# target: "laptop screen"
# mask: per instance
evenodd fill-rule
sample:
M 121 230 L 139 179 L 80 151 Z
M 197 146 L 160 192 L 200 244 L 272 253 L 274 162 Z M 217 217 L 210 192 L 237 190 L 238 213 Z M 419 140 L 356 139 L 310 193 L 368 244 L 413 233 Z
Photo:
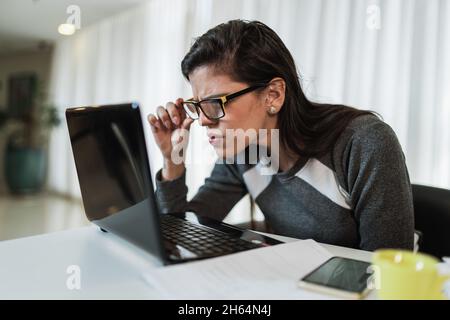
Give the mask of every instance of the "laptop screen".
M 67 109 L 66 114 L 72 148 L 85 210 L 88 219 L 106 230 L 117 234 L 152 252 L 160 245 L 160 234 L 157 205 L 155 200 L 139 106 L 134 104 L 104 106 Z

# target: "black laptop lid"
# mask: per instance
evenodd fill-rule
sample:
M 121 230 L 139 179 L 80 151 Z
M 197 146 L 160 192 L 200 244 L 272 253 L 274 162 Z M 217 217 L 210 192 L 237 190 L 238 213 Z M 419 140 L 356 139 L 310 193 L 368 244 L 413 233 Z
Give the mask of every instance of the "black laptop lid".
M 162 245 L 158 207 L 155 199 L 148 160 L 147 151 L 139 106 L 137 103 L 128 104 L 73 108 L 66 110 L 66 117 L 85 211 L 88 219 L 102 228 L 119 236 L 162 258 L 165 257 Z

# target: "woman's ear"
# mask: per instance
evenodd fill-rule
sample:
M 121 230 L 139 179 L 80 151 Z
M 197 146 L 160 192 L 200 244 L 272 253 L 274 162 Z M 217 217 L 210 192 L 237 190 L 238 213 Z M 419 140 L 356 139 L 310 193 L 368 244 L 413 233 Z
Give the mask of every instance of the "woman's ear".
M 265 106 L 269 113 L 273 114 L 279 112 L 284 103 L 285 99 L 285 95 L 286 85 L 285 80 L 279 77 L 276 77 L 271 80 L 266 88 L 267 92 L 265 102 Z

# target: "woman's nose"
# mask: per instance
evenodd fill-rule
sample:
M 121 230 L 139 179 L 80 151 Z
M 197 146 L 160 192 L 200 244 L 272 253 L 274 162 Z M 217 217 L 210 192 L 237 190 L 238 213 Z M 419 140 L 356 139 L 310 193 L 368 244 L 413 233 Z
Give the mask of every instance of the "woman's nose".
M 211 120 L 206 117 L 203 113 L 204 112 L 200 112 L 199 118 L 198 120 L 200 125 L 203 126 L 208 126 L 217 122 L 217 120 Z

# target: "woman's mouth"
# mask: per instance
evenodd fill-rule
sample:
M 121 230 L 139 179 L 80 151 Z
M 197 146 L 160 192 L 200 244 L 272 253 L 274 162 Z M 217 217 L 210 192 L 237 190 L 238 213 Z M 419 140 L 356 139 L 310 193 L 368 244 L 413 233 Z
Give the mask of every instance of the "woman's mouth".
M 209 143 L 214 146 L 220 145 L 218 144 L 221 143 L 222 139 L 222 137 L 218 136 L 211 135 L 213 136 L 209 136 Z
M 217 129 L 210 129 L 207 134 L 209 143 L 214 146 L 216 146 L 220 144 L 222 144 L 223 136 L 221 131 Z

